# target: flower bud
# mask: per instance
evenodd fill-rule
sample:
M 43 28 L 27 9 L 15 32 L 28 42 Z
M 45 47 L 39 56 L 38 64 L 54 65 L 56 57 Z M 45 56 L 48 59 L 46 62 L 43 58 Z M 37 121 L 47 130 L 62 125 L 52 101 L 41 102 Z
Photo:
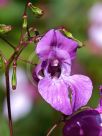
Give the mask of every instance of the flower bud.
M 22 26 L 24 29 L 27 28 L 27 16 L 25 14 L 23 17 L 23 25 Z
M 13 67 L 12 80 L 11 84 L 12 82 L 12 89 L 15 90 L 17 85 L 17 84 L 16 71 L 16 67 Z
M 33 4 L 29 2 L 28 5 L 28 6 L 32 11 L 36 17 L 39 17 L 43 15 L 43 10 L 39 8 L 34 6 L 35 5 L 31 5 Z
M 11 25 L 0 24 L 0 34 L 4 34 L 12 30 L 12 29 Z
M 64 28 L 62 30 L 67 37 L 72 39 L 76 41 L 77 43 L 78 41 L 78 46 L 79 48 L 84 46 L 84 44 L 73 36 L 72 33 L 71 33 Z

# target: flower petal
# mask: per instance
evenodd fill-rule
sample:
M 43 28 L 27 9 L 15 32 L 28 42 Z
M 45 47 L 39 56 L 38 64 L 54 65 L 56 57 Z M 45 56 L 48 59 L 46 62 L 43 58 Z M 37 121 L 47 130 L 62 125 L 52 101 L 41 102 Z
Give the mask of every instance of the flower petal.
M 53 50 L 52 57 L 49 58 L 55 60 L 53 59 L 57 59 L 59 61 L 61 68 L 61 76 L 64 75 L 65 76 L 69 76 L 71 72 L 71 61 L 69 53 L 68 53 L 64 50 L 59 49 L 57 48 L 54 52 Z
M 40 74 L 39 76 L 39 73 L 42 69 L 41 65 L 43 64 L 41 63 L 37 65 L 35 69 L 36 77 L 37 75 L 38 79 L 42 79 L 43 78 Z
M 92 94 L 92 90 L 93 88 L 91 80 L 87 77 L 83 75 L 72 75 L 74 76 L 69 76 L 67 79 L 67 83 L 70 87 L 74 95 L 72 95 L 72 100 L 73 106 L 72 104 L 73 110 L 74 111 L 75 111 L 79 108 L 85 105 L 86 105 L 90 98 Z
M 38 85 L 38 88 L 39 92 L 41 95 L 45 100 L 47 102 L 54 108 L 59 111 L 60 111 L 65 114 L 68 115 L 70 115 L 72 112 L 71 104 L 70 103 L 70 99 L 68 97 L 68 93 L 66 84 L 62 81 L 64 80 L 61 80 L 54 78 L 53 79 L 49 78 L 45 78 L 41 80 L 40 81 Z
M 51 51 L 55 48 L 61 49 L 64 50 L 70 54 L 71 59 L 73 59 L 75 57 L 77 48 L 78 47 L 78 43 L 75 41 L 71 39 L 64 36 L 59 30 L 52 29 L 48 31 L 38 43 L 36 48 L 36 52 L 39 56 L 40 58 L 44 60 L 45 59 L 49 56 L 50 52 Z
M 39 56 L 41 58 L 45 57 L 46 58 L 47 57 L 49 53 L 53 42 L 54 42 L 54 36 L 55 38 L 54 34 L 55 36 L 55 30 L 54 29 L 50 29 L 52 30 L 48 31 L 38 43 L 36 48 L 36 52 Z
M 66 50 L 70 55 L 71 59 L 72 59 L 76 56 L 76 52 L 78 47 L 78 43 L 75 41 L 71 39 L 64 36 L 60 31 L 56 30 L 55 33 L 56 31 L 57 45 L 56 46 L 61 49 Z

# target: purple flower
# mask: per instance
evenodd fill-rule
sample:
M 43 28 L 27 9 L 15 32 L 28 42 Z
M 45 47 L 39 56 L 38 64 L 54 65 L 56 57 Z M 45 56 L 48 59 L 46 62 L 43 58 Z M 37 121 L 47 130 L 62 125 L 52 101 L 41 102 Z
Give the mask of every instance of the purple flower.
M 91 96 L 92 92 L 92 85 L 91 81 L 88 77 L 81 75 L 76 75 L 70 76 L 71 68 L 71 60 L 75 57 L 78 46 L 77 42 L 73 40 L 62 35 L 60 31 L 52 29 L 53 30 L 48 31 L 45 35 L 39 42 L 37 45 L 36 49 L 36 53 L 37 53 L 41 61 L 36 68 L 36 74 L 39 79 L 38 88 L 39 92 L 44 99 L 54 108 L 59 111 L 67 115 L 73 114 L 72 113 L 82 106 L 86 105 Z
M 70 119 L 71 120 L 66 121 L 63 129 L 63 136 L 102 136 L 102 113 L 100 113 L 96 110 L 89 109 L 91 110 L 85 110 L 77 114 Z
M 102 91 L 100 95 L 101 95 L 101 97 L 99 103 L 98 108 L 94 109 L 86 109 L 85 111 L 85 109 L 82 111 L 74 115 L 68 120 L 65 121 L 65 124 L 63 130 L 63 136 L 102 136 Z

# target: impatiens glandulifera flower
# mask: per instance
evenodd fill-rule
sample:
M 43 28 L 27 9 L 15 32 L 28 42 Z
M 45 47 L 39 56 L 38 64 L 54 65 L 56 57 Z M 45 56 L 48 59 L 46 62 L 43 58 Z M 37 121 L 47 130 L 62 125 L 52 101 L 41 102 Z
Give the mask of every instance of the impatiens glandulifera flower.
M 77 49 L 78 47 L 78 43 L 72 39 L 69 38 L 64 36 L 59 30 L 52 29 L 46 33 L 38 43 L 36 48 L 36 52 L 38 55 L 40 59 L 40 64 L 37 65 L 36 70 L 36 74 L 39 79 L 38 86 L 38 88 L 39 92 L 46 102 L 48 102 L 52 107 L 66 115 L 70 115 L 71 114 L 82 106 L 86 105 L 91 96 L 92 92 L 92 84 L 91 80 L 87 77 L 82 75 L 76 75 L 70 76 L 71 70 L 71 60 L 75 58 Z
M 98 107 L 95 109 L 87 109 L 76 114 L 72 116 L 69 120 L 65 121 L 65 124 L 63 130 L 63 136 L 102 136 L 102 86 L 100 86 L 100 99 Z

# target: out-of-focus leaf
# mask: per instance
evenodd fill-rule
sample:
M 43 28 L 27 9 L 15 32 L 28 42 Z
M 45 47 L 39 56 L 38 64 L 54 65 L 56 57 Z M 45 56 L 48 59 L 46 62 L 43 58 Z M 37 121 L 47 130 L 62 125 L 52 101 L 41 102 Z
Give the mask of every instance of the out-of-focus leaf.
M 4 117 L 0 115 L 0 136 L 9 136 L 9 132 L 8 123 L 4 118 Z

